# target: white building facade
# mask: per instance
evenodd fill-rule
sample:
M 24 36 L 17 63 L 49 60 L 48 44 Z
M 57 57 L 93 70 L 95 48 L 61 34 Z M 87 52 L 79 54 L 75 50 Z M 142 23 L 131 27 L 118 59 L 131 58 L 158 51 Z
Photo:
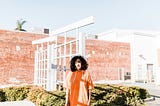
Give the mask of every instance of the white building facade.
M 117 29 L 113 30 L 98 34 L 98 39 L 110 41 L 123 42 L 131 43 L 130 44 L 131 52 L 131 80 L 135 82 L 136 81 L 144 82 L 145 83 L 149 83 L 153 82 L 158 85 L 160 85 L 160 64 L 159 55 L 160 53 L 158 52 L 160 48 L 160 42 L 159 44 L 160 38 L 160 31 L 150 31 L 132 30 L 126 30 Z

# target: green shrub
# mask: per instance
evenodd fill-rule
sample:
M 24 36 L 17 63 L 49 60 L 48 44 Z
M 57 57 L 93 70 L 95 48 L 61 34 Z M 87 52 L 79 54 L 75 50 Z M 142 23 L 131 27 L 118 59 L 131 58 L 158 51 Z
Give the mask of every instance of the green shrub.
M 64 106 L 65 102 L 65 92 L 61 91 L 57 92 L 57 91 L 53 92 L 47 92 L 47 93 L 44 99 L 43 98 L 43 102 L 42 100 L 38 106 Z
M 4 89 L 5 93 L 6 102 L 7 101 L 12 101 L 25 100 L 23 99 L 27 98 L 27 93 L 29 93 L 30 87 L 28 86 L 24 87 L 26 86 L 22 87 L 12 87 L 6 88 Z
M 119 94 L 113 94 L 112 92 L 112 95 L 110 99 L 110 103 L 112 103 L 116 105 L 123 106 L 121 105 L 125 106 L 126 102 L 126 96 L 123 94 L 117 95 Z
M 36 104 L 38 98 L 41 98 L 41 95 L 46 92 L 45 91 L 43 88 L 35 86 L 36 87 L 32 87 L 29 92 L 27 96 L 29 96 L 26 98 Z
M 142 105 L 144 104 L 142 100 L 143 99 L 145 99 L 149 97 L 149 94 L 147 90 L 139 87 L 126 87 L 127 91 L 126 95 L 127 99 L 127 103 L 125 103 L 129 106 L 136 106 L 139 105 L 137 106 Z
M 5 94 L 4 90 L 0 89 L 0 102 L 6 101 L 5 100 Z
M 148 97 L 149 95 L 148 91 L 142 88 L 136 87 L 128 87 L 117 85 L 103 85 L 99 84 L 94 87 L 96 88 L 92 90 L 92 98 L 91 100 L 92 106 L 96 106 L 101 105 L 101 106 L 106 105 L 111 106 L 109 105 L 118 106 L 136 106 L 143 105 L 142 99 L 144 99 Z
M 48 93 L 46 92 L 41 92 L 38 96 L 36 100 L 36 104 L 37 106 L 41 106 L 41 103 L 42 105 L 45 101 L 47 97 Z M 43 104 L 42 106 L 44 106 Z
M 139 88 L 139 93 L 140 95 L 138 96 L 142 99 L 145 99 L 150 97 L 149 92 L 145 89 Z
M 149 97 L 149 95 L 148 91 L 142 88 L 138 87 L 129 87 L 117 85 L 113 85 L 97 84 L 93 90 L 92 91 L 91 102 L 91 106 L 142 106 L 143 104 L 142 98 L 143 99 Z M 66 92 L 62 91 L 46 92 L 43 88 L 35 86 L 26 86 L 24 87 L 11 87 L 0 90 L 0 101 L 6 101 L 4 100 L 11 101 L 22 100 L 27 98 L 29 100 L 36 104 L 36 106 L 64 106 L 65 102 L 65 93 Z

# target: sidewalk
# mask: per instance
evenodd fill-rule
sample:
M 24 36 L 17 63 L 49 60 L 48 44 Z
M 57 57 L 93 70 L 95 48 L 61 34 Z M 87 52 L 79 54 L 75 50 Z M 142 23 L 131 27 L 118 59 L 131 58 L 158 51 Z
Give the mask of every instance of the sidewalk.
M 146 106 L 160 106 L 160 98 L 155 98 L 155 100 L 153 101 L 146 102 Z
M 24 101 L 18 101 L 4 102 L 0 102 L 0 106 L 37 106 L 35 104 L 27 100 L 22 100 Z

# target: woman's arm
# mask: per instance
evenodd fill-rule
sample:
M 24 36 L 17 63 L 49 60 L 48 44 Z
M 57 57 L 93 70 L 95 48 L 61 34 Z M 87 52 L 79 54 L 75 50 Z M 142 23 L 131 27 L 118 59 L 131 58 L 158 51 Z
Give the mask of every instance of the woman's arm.
M 68 89 L 66 89 L 66 101 L 65 106 L 70 106 L 69 100 L 69 96 L 70 90 Z
M 90 106 L 91 104 L 91 89 L 89 89 L 89 91 L 88 95 L 89 93 L 88 98 L 88 104 L 86 105 Z

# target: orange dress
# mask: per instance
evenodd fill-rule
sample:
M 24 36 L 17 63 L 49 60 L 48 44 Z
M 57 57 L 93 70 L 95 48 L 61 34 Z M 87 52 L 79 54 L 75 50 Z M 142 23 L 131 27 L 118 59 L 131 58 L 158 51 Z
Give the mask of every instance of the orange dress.
M 69 71 L 67 75 L 66 80 L 64 86 L 65 87 L 69 89 L 70 91 L 69 98 L 70 98 L 69 102 L 70 100 L 70 106 L 87 106 L 88 100 L 88 92 L 90 88 L 91 90 L 94 86 L 90 75 L 88 71 L 74 71 L 76 72 Z

